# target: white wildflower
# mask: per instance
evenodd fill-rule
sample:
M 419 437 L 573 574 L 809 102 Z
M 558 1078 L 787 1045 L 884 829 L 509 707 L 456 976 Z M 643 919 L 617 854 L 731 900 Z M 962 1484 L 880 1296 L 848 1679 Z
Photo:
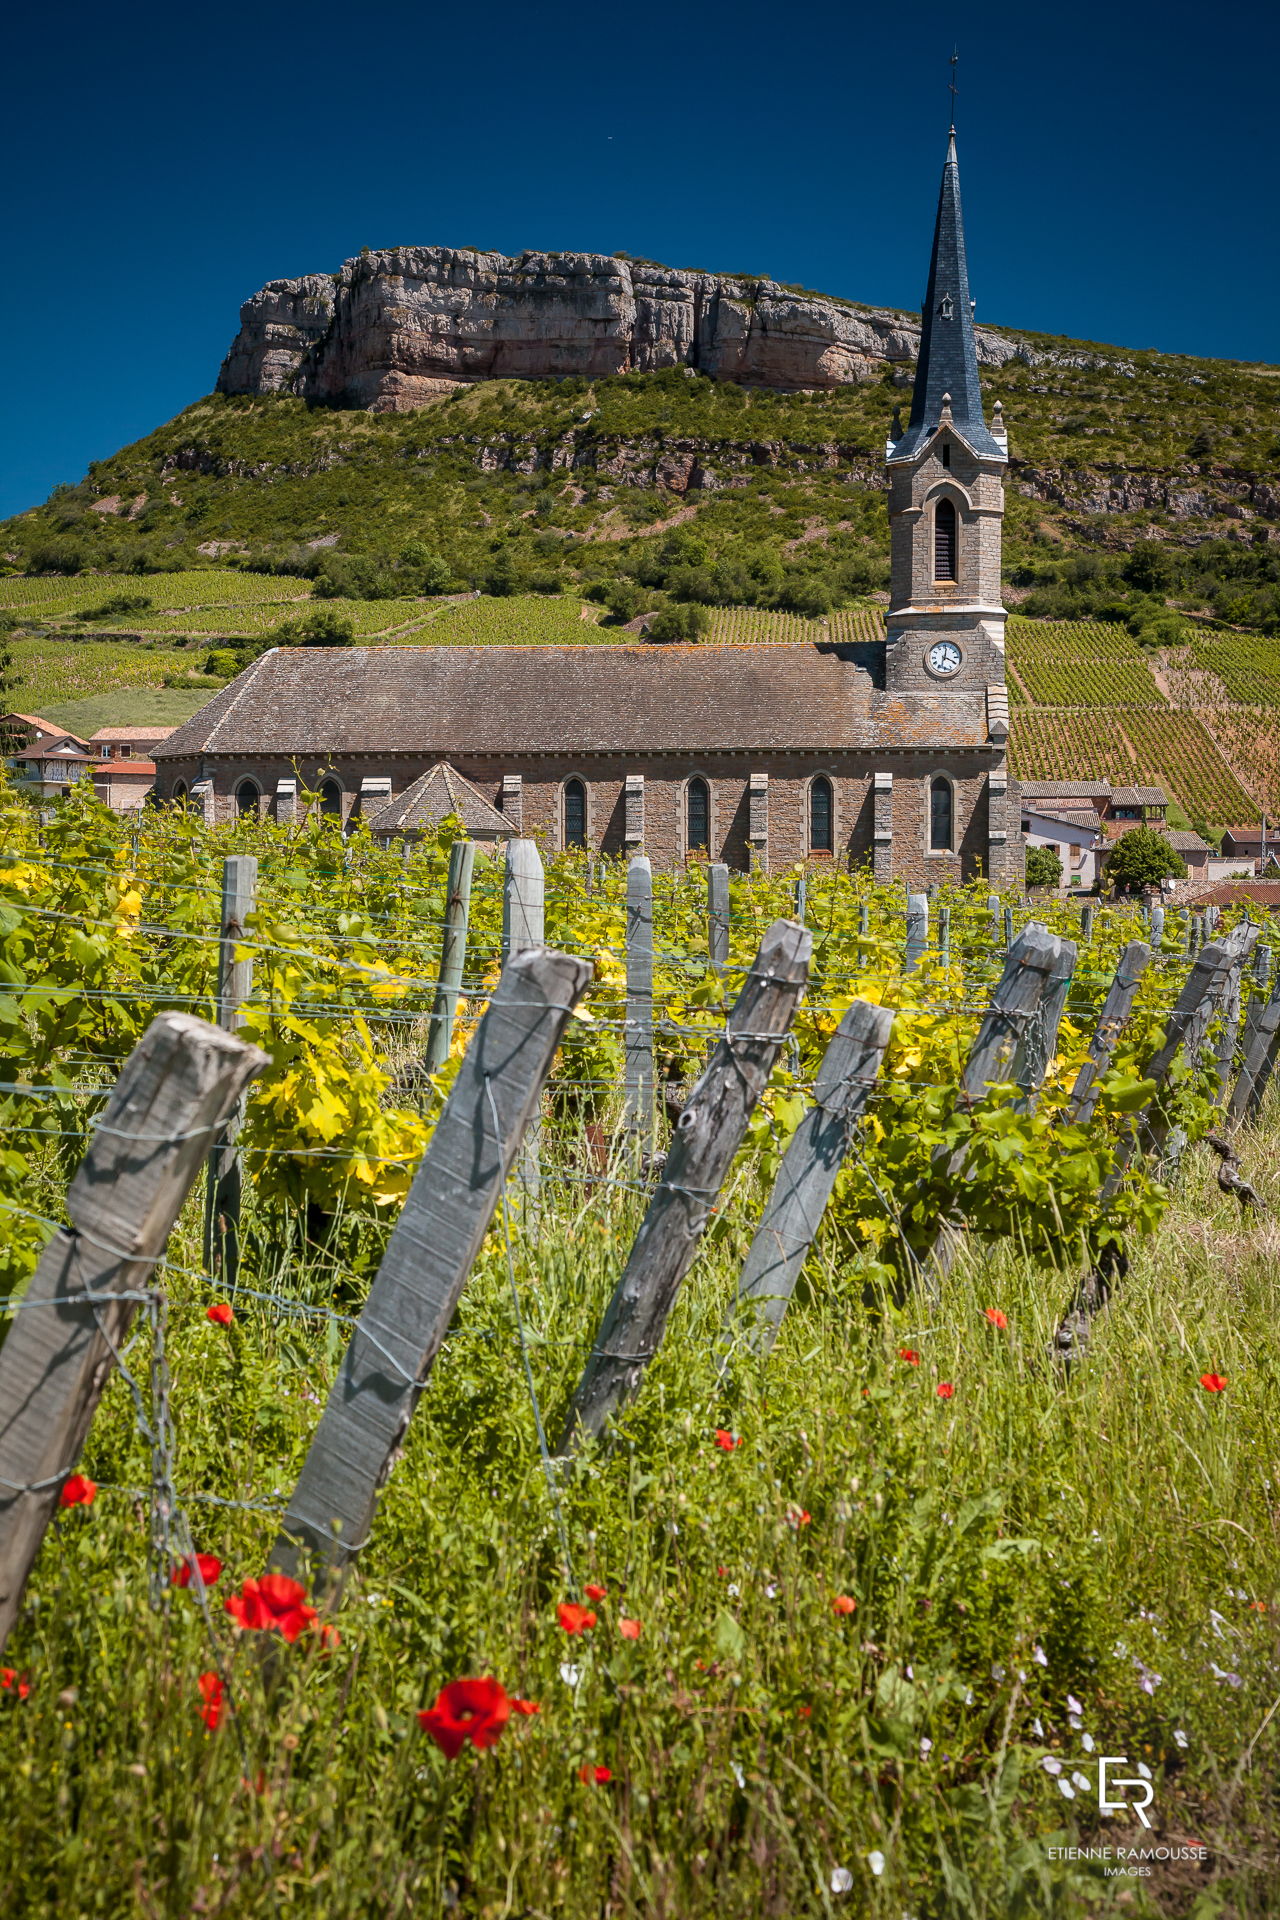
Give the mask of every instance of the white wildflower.
M 1056 1776 L 1062 1773 L 1062 1762 L 1051 1756 L 1045 1756 L 1041 1762 L 1042 1768 L 1049 1774 Z
M 838 1866 L 832 1869 L 830 1880 L 830 1891 L 834 1894 L 845 1894 L 852 1890 L 854 1883 L 854 1876 L 848 1868 Z
M 886 1862 L 884 1854 L 878 1850 L 872 1850 L 867 1857 L 869 1867 L 873 1875 L 878 1877 L 883 1874 Z
M 1184 1730 L 1178 1729 L 1173 1731 L 1173 1738 L 1176 1744 L 1182 1749 L 1186 1749 L 1188 1745 L 1188 1737 Z
M 578 1686 L 582 1670 L 577 1665 L 570 1663 L 561 1663 L 559 1670 L 561 1679 L 570 1689 Z

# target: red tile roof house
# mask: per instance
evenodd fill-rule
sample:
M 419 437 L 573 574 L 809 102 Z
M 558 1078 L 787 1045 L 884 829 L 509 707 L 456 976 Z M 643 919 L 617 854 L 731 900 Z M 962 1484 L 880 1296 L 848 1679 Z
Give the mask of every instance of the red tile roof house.
M 0 738 L 8 749 L 5 762 L 18 788 L 42 798 L 59 798 L 71 783 L 85 774 L 91 765 L 92 753 L 87 742 L 41 717 L 13 712 L 0 717 Z
M 91 769 L 95 792 L 105 804 L 118 811 L 132 811 L 141 808 L 155 783 L 156 763 L 147 756 L 147 750 L 161 745 L 176 730 L 173 726 L 106 726 L 92 735 L 91 746 L 100 756 Z

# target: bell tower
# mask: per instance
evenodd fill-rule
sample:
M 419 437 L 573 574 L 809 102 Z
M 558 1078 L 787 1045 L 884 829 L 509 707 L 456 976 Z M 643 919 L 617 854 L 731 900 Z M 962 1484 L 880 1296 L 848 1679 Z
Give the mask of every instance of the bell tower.
M 1004 609 L 1001 603 L 1001 530 L 1007 437 L 998 401 L 990 427 L 984 419 L 965 251 L 954 127 L 943 171 L 910 418 L 904 432 L 897 412 L 886 449 L 891 537 L 891 604 L 887 612 L 886 686 L 893 691 L 1004 691 Z

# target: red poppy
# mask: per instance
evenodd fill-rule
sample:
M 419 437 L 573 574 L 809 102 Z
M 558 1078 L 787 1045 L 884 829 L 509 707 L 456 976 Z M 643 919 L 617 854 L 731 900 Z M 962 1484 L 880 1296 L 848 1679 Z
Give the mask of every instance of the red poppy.
M 714 1445 L 718 1448 L 725 1451 L 731 1451 L 743 1444 L 742 1437 L 736 1437 L 729 1431 L 722 1429 L 716 1429 L 714 1435 Z
M 948 1400 L 953 1397 L 955 1389 L 953 1384 L 949 1382 L 942 1382 L 938 1384 L 936 1391 L 938 1397 L 945 1400 Z
M 806 1719 L 810 1718 L 812 1714 L 812 1707 L 809 1705 L 803 1705 L 796 1708 L 797 1717 Z
M 341 1635 L 337 1628 L 329 1624 L 323 1624 L 318 1631 L 318 1638 L 321 1651 L 326 1654 L 338 1648 L 341 1644 Z
M 586 1584 L 583 1590 L 589 1599 L 599 1602 L 607 1597 L 607 1588 L 598 1584 Z
M 213 1586 L 221 1576 L 222 1564 L 214 1555 L 198 1553 L 194 1557 L 194 1567 L 198 1568 L 201 1581 L 206 1588 Z M 174 1568 L 171 1578 L 171 1585 L 181 1588 L 189 1588 L 193 1577 L 193 1561 L 190 1557 Z
M 584 1764 L 579 1770 L 579 1779 L 584 1783 L 604 1784 L 612 1780 L 612 1773 L 608 1766 Z
M 229 1303 L 221 1302 L 211 1305 L 206 1312 L 206 1317 L 209 1322 L 217 1326 L 226 1327 L 230 1326 L 234 1319 L 233 1309 Z
M 793 1504 L 787 1510 L 786 1518 L 789 1525 L 796 1529 L 809 1524 L 811 1517 L 809 1512 Z
M 597 1622 L 597 1615 L 592 1611 L 576 1603 L 560 1603 L 557 1607 L 557 1616 L 560 1627 L 568 1634 L 573 1635 L 593 1629 Z
M 510 1710 L 517 1715 L 528 1717 L 542 1712 L 541 1703 L 520 1697 L 510 1699 Z
M 15 1691 L 20 1699 L 26 1699 L 30 1693 L 30 1684 L 26 1677 L 18 1674 L 17 1670 L 4 1666 L 0 1671 L 0 1690 Z
M 994 1327 L 1002 1330 L 1007 1328 L 1008 1324 L 1007 1316 L 1000 1309 L 990 1307 L 984 1310 L 985 1316 L 989 1323 Z
M 641 1637 L 642 1625 L 638 1620 L 630 1618 L 620 1618 L 618 1624 L 618 1630 L 621 1636 L 629 1640 L 636 1641 Z
M 290 1645 L 317 1618 L 317 1610 L 305 1603 L 305 1589 L 297 1582 L 285 1576 L 272 1573 L 257 1579 L 245 1579 L 240 1594 L 228 1598 L 224 1603 L 226 1611 L 243 1629 L 268 1631 L 278 1630 Z
M 1200 1376 L 1200 1384 L 1206 1392 L 1215 1393 L 1224 1391 L 1228 1384 L 1227 1377 L 1216 1373 L 1205 1373 Z
M 455 1680 L 442 1688 L 433 1707 L 419 1711 L 417 1717 L 423 1729 L 449 1760 L 455 1759 L 468 1739 L 478 1750 L 496 1746 L 511 1711 L 511 1703 L 501 1684 L 491 1677 Z
M 64 1484 L 60 1494 L 60 1505 L 65 1508 L 82 1505 L 87 1507 L 92 1504 L 96 1496 L 97 1484 L 85 1475 L 77 1473 L 70 1476 Z
M 857 1604 L 855 1599 L 846 1595 L 839 1595 L 834 1598 L 832 1603 L 833 1611 L 838 1615 L 850 1615 L 856 1610 Z
M 211 1670 L 201 1674 L 198 1679 L 199 1690 L 204 1703 L 200 1710 L 200 1716 L 210 1730 L 216 1729 L 220 1723 L 224 1709 L 224 1690 L 222 1681 L 217 1673 Z
M 918 1351 L 910 1348 L 901 1348 L 898 1357 L 903 1361 L 912 1365 L 918 1365 L 920 1361 L 920 1355 Z
M 721 1565 L 716 1568 L 717 1577 L 723 1579 L 728 1577 L 728 1569 Z

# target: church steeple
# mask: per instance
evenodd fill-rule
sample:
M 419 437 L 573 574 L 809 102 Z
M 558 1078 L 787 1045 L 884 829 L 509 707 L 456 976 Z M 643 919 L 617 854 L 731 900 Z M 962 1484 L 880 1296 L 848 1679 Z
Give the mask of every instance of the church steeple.
M 894 444 L 890 457 L 893 462 L 913 458 L 939 427 L 948 396 L 951 429 L 980 457 L 1005 459 L 1005 450 L 992 435 L 984 420 L 968 279 L 954 127 L 952 127 L 942 177 L 910 419 L 905 435 Z

